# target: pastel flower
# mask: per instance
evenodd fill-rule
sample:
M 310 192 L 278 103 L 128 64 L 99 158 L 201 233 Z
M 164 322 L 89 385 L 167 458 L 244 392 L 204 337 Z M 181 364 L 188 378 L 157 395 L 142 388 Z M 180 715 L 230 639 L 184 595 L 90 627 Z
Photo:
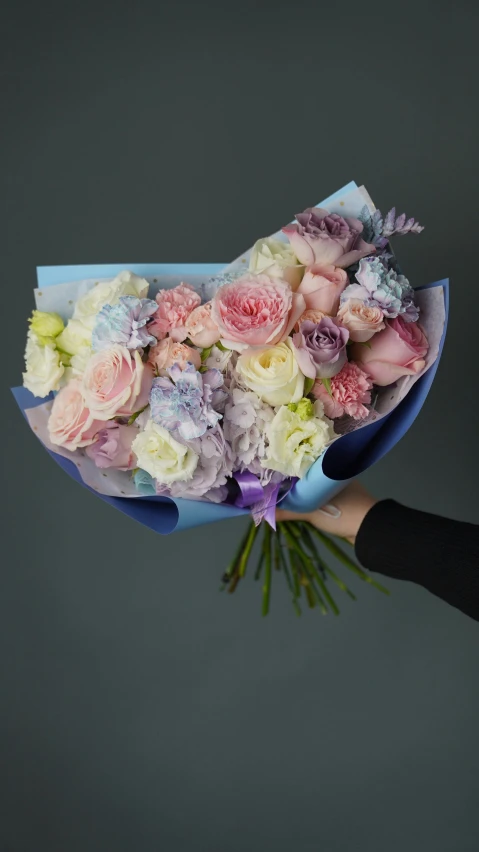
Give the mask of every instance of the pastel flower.
M 337 319 L 349 332 L 351 340 L 355 342 L 366 342 L 376 333 L 383 330 L 385 328 L 383 311 L 378 307 L 370 306 L 361 300 L 355 299 L 349 299 L 343 303 L 337 315 Z
M 300 294 L 293 293 L 289 285 L 281 279 L 262 274 L 258 275 L 248 273 L 219 288 L 213 299 L 212 306 L 212 316 L 221 333 L 221 342 L 226 347 L 240 352 L 248 347 L 261 347 L 275 345 L 285 340 L 300 315 L 305 309 L 304 299 Z
M 223 378 L 220 372 L 215 370 L 199 373 L 192 364 L 188 364 L 183 371 L 176 363 L 168 371 L 169 376 L 154 379 L 150 395 L 150 408 L 153 421 L 171 431 L 177 431 L 178 435 L 185 440 L 191 440 L 201 436 L 221 419 L 221 415 L 215 410 L 227 395 L 223 390 Z
M 329 380 L 330 394 L 322 381 L 317 381 L 311 390 L 314 397 L 323 403 L 325 414 L 332 419 L 347 415 L 352 417 L 356 420 L 362 420 L 368 416 L 369 410 L 364 406 L 371 403 L 371 394 L 372 382 L 365 372 L 356 364 L 352 362 L 346 362 L 341 371 Z
M 274 416 L 273 408 L 260 399 L 258 395 L 250 391 L 234 388 L 225 407 L 223 428 L 225 437 L 230 444 L 236 461 L 235 467 L 249 466 L 255 458 L 258 459 L 264 456 L 266 447 L 265 430 L 266 423 L 270 422 Z
M 57 337 L 64 328 L 64 324 L 62 319 L 57 313 L 34 310 L 29 321 L 31 332 L 36 336 L 40 343 L 45 343 Z
M 120 470 L 128 470 L 134 468 L 136 464 L 136 458 L 132 450 L 132 444 L 139 431 L 133 426 L 121 425 L 111 421 L 106 423 L 102 423 L 93 443 L 86 448 L 86 455 L 94 461 L 96 466 L 101 469 L 112 468 Z
M 227 369 L 229 363 L 232 356 L 232 350 L 223 350 L 216 346 L 213 346 L 209 355 L 204 362 L 205 366 L 211 369 L 217 369 L 223 372 Z
M 59 354 L 52 343 L 42 344 L 32 330 L 28 332 L 25 354 L 25 371 L 23 375 L 23 384 L 35 397 L 47 397 L 51 391 L 58 391 L 64 372 L 64 367 L 61 363 Z
M 307 309 L 319 310 L 328 315 L 335 316 L 339 307 L 341 294 L 349 282 L 347 273 L 342 269 L 333 265 L 323 265 L 315 264 L 308 269 L 305 274 L 298 290 L 304 297 Z
M 317 325 L 307 320 L 301 324 L 299 332 L 293 335 L 293 343 L 299 366 L 304 375 L 314 379 L 318 376 L 328 378 L 339 372 L 342 368 L 347 358 L 346 347 L 349 337 L 348 330 L 329 317 L 324 317 Z
M 109 349 L 105 349 L 93 355 L 88 362 L 82 379 L 86 405 L 98 420 L 109 420 L 116 416 L 129 417 L 147 404 L 153 378 L 153 373 L 150 365 L 144 364 L 138 351 L 131 352 L 126 347 L 115 345 Z
M 202 299 L 189 284 L 183 282 L 176 287 L 168 290 L 161 290 L 156 294 L 157 309 L 150 327 L 150 333 L 160 340 L 168 334 L 177 342 L 182 342 L 187 336 L 185 324 L 192 311 L 200 305 Z
M 291 287 L 293 291 L 297 290 L 304 271 L 304 267 L 295 256 L 290 245 L 275 238 L 262 238 L 254 244 L 250 258 L 249 271 L 256 274 L 264 274 L 285 280 Z
M 130 295 L 141 299 L 146 297 L 149 287 L 148 281 L 128 271 L 121 271 L 114 279 L 98 283 L 77 300 L 72 318 L 80 320 L 92 330 L 96 316 L 103 306 L 107 304 L 112 305 L 116 304 L 122 296 Z
M 148 299 L 139 299 L 133 296 L 122 296 L 115 305 L 105 305 L 97 314 L 92 334 L 92 346 L 95 351 L 107 349 L 116 344 L 123 346 L 131 350 L 143 349 L 156 343 L 156 339 L 149 331 L 151 324 L 149 320 L 157 310 L 157 305 L 155 301 Z
M 187 443 L 188 447 L 196 452 L 198 459 L 198 463 L 191 479 L 185 482 L 176 482 L 171 484 L 169 488 L 170 496 L 174 498 L 191 499 L 197 499 L 208 498 L 208 494 L 212 489 L 216 490 L 225 485 L 228 477 L 232 472 L 232 459 L 231 452 L 225 440 L 221 427 L 217 425 L 210 429 L 200 437 Z
M 390 269 L 378 258 L 366 258 L 361 261 L 355 276 L 358 283 L 349 285 L 341 294 L 341 304 L 350 299 L 358 299 L 373 307 L 379 307 L 386 318 L 394 318 L 400 314 L 405 314 L 405 320 L 414 322 L 418 320 L 419 310 L 414 304 L 414 292 L 407 278 Z
M 362 238 L 363 224 L 357 219 L 350 217 L 344 217 L 321 208 L 307 208 L 304 212 L 296 215 L 297 224 L 292 224 L 283 228 L 283 232 L 287 235 L 294 253 L 300 262 L 306 266 L 333 264 L 337 267 L 345 268 L 357 262 L 360 258 L 375 252 L 375 246 L 365 243 Z
M 287 406 L 280 407 L 271 423 L 267 424 L 266 431 L 269 443 L 265 459 L 260 463 L 263 467 L 278 471 L 288 477 L 292 476 L 303 478 L 313 463 L 317 460 L 333 437 L 334 433 L 331 422 L 324 417 L 322 404 L 315 403 L 314 410 L 314 416 L 309 419 L 303 419 L 297 411 L 293 411 Z
M 256 393 L 262 400 L 270 405 L 275 406 L 297 401 L 303 396 L 304 376 L 300 369 L 296 356 L 296 351 L 290 337 L 284 343 L 260 349 L 248 349 L 240 355 L 237 361 L 235 371 L 245 386 Z
M 317 325 L 323 318 L 326 314 L 319 310 L 311 309 L 307 309 L 299 318 L 294 327 L 294 329 L 297 333 L 300 329 L 301 322 L 309 321 Z
M 194 345 L 204 349 L 208 348 L 219 341 L 220 335 L 218 328 L 211 315 L 212 305 L 211 301 L 199 306 L 189 314 L 185 324 L 185 328 L 188 337 Z
M 189 362 L 198 370 L 201 365 L 201 357 L 199 351 L 182 343 L 175 342 L 170 336 L 160 341 L 154 346 L 149 349 L 148 360 L 158 375 L 162 376 L 166 376 L 170 367 L 175 363 L 179 365 L 183 371 Z
M 101 421 L 95 419 L 86 404 L 81 381 L 77 380 L 72 380 L 59 391 L 54 400 L 48 422 L 48 430 L 51 443 L 62 447 L 73 452 L 78 448 L 87 446 L 93 442 L 97 433 L 104 425 Z
M 199 459 L 197 454 L 191 449 L 177 441 L 167 429 L 150 420 L 143 431 L 139 432 L 132 445 L 132 449 L 137 458 L 137 463 L 140 468 L 150 474 L 152 478 L 161 484 L 167 485 L 179 481 L 187 481 L 192 478 Z
M 369 341 L 368 346 L 356 344 L 351 348 L 352 357 L 367 373 L 375 384 L 381 386 L 386 386 L 393 383 L 404 375 L 415 375 L 423 370 L 425 366 L 425 359 L 429 346 L 426 336 L 420 326 L 416 323 L 408 322 L 400 316 L 387 321 L 385 329 L 377 334 Z
M 87 348 L 91 355 L 91 345 L 92 331 L 82 320 L 70 318 L 66 326 L 56 339 L 56 346 L 61 352 L 71 356 L 78 355 Z
M 151 475 L 142 469 L 137 469 L 134 474 L 133 479 L 135 486 L 139 493 L 145 496 L 152 496 L 156 495 L 155 481 Z

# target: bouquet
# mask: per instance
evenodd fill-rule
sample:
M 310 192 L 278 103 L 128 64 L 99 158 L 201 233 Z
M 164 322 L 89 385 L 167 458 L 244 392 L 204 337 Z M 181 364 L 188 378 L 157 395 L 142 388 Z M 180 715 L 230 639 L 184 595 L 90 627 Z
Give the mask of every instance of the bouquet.
M 230 266 L 156 266 L 39 268 L 39 288 L 27 338 L 23 387 L 13 391 L 30 425 L 51 455 L 78 481 L 131 516 L 162 533 L 249 512 L 253 519 L 222 581 L 231 592 L 244 575 L 260 524 L 265 533 L 256 577 L 263 577 L 263 613 L 268 612 L 273 568 L 283 571 L 297 612 L 302 589 L 309 605 L 323 611 L 339 612 L 329 588 L 329 579 L 352 595 L 316 549 L 319 540 L 364 580 L 377 585 L 335 542 L 306 524 L 274 524 L 277 503 L 305 512 L 327 501 L 351 478 L 385 453 L 403 434 L 421 406 L 432 380 L 443 342 L 447 309 L 447 281 L 415 291 L 399 266 L 391 246 L 392 236 L 421 233 L 421 225 L 392 210 L 384 218 L 363 187 L 350 184 L 316 208 L 307 208 L 277 234 L 261 239 Z

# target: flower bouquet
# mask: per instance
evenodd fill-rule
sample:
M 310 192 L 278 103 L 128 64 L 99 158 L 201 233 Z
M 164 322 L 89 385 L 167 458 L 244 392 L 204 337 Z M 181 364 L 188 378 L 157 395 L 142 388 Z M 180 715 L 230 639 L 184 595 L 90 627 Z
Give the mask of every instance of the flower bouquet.
M 444 338 L 447 314 L 447 280 L 415 291 L 401 271 L 391 247 L 391 237 L 423 230 L 418 223 L 392 211 L 384 218 L 364 189 L 353 182 L 315 208 L 308 208 L 277 233 L 258 242 L 229 266 L 130 264 L 123 266 L 39 267 L 36 309 L 30 319 L 22 387 L 13 392 L 30 425 L 51 455 L 73 478 L 125 513 L 162 534 L 250 512 L 252 521 L 222 581 L 232 592 L 244 574 L 260 525 L 265 531 L 256 577 L 263 577 L 263 614 L 269 610 L 272 568 L 283 570 L 297 612 L 302 589 L 310 606 L 335 613 L 339 611 L 329 589 L 330 580 L 352 595 L 316 549 L 319 540 L 365 581 L 378 585 L 333 541 L 307 524 L 274 524 L 277 504 L 304 513 L 326 502 L 351 479 L 387 452 L 408 428 L 421 407 L 433 379 Z

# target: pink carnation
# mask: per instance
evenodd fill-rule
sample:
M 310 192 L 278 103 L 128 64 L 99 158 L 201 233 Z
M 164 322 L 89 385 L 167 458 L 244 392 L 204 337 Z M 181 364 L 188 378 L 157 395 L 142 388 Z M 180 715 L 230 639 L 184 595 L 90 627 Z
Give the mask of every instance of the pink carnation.
M 152 322 L 148 326 L 148 332 L 160 340 L 169 334 L 176 342 L 182 342 L 187 336 L 185 324 L 192 311 L 200 305 L 201 298 L 190 285 L 183 282 L 171 290 L 160 290 L 156 296 L 158 308 L 152 318 Z
M 371 403 L 371 390 L 373 383 L 364 371 L 353 362 L 347 362 L 339 373 L 330 379 L 331 395 L 322 381 L 317 380 L 312 389 L 313 395 L 323 403 L 326 416 L 332 419 L 340 417 L 346 414 L 357 420 L 365 419 L 369 413 L 365 405 Z
M 220 330 L 222 343 L 229 348 L 239 351 L 249 347 L 260 347 L 276 345 L 285 340 L 299 317 L 306 308 L 304 297 L 297 293 L 293 293 L 289 285 L 281 279 L 263 274 L 249 273 L 219 288 L 212 302 L 212 318 Z
M 167 370 L 175 363 L 179 364 L 180 368 L 183 370 L 188 362 L 192 363 L 197 370 L 201 365 L 201 357 L 199 351 L 182 343 L 175 342 L 171 337 L 167 337 L 159 342 L 149 350 L 148 361 L 156 370 L 158 374 L 163 376 L 167 375 Z

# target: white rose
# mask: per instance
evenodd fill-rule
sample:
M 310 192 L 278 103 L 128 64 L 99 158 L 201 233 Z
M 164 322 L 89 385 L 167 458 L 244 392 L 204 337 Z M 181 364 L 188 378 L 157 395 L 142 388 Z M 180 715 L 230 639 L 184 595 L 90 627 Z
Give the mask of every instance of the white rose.
M 135 439 L 132 444 L 132 449 L 137 457 L 138 467 L 144 470 L 160 483 L 167 485 L 174 482 L 191 480 L 198 463 L 199 457 L 194 451 L 180 443 L 164 428 L 156 424 L 153 420 L 149 420 L 145 428 Z
M 75 319 L 69 319 L 65 328 L 57 338 L 56 343 L 58 349 L 70 355 L 78 355 L 84 349 L 91 349 L 91 343 L 92 331 L 81 320 Z
M 77 300 L 73 315 L 74 319 L 79 319 L 92 328 L 94 323 L 94 319 L 103 306 L 107 304 L 112 305 L 116 304 L 122 296 L 131 295 L 141 298 L 146 298 L 149 286 L 146 280 L 128 271 L 124 271 L 110 281 L 102 282 L 97 284 L 84 295 Z
M 265 459 L 261 461 L 262 467 L 278 471 L 287 476 L 303 477 L 312 465 L 320 456 L 329 442 L 334 436 L 333 425 L 327 418 L 315 416 L 305 420 L 296 412 L 292 411 L 286 406 L 282 406 L 276 414 L 272 422 L 266 424 L 266 433 L 269 443 Z M 322 408 L 315 405 L 314 410 L 316 415 L 321 413 Z
M 303 396 L 304 382 L 304 376 L 299 368 L 291 338 L 277 345 L 261 349 L 248 349 L 239 356 L 236 366 L 236 370 L 244 384 L 264 401 L 273 406 L 285 405 L 291 402 L 296 402 Z
M 253 247 L 248 270 L 258 274 L 262 273 L 287 280 L 293 291 L 297 289 L 301 281 L 305 267 L 301 265 L 293 252 L 289 243 L 285 243 L 275 238 L 262 238 L 256 242 Z
M 25 357 L 26 372 L 23 373 L 23 385 L 36 397 L 46 397 L 52 391 L 59 390 L 64 368 L 60 361 L 60 357 L 55 347 L 51 345 L 41 345 L 36 335 L 30 332 L 27 338 Z

